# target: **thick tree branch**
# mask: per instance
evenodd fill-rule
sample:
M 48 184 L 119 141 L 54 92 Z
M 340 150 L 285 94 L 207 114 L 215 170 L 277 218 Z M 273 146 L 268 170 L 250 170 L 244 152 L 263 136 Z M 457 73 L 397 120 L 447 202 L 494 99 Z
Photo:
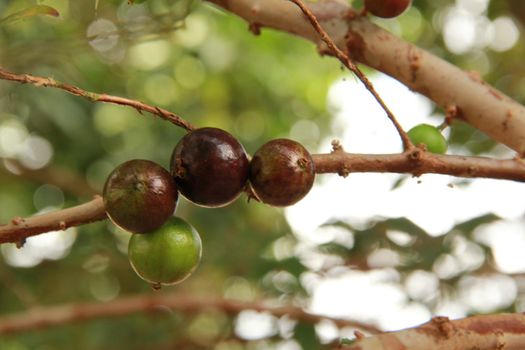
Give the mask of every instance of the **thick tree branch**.
M 525 154 L 525 108 L 499 91 L 484 82 L 475 74 L 466 72 L 420 48 L 397 37 L 370 22 L 366 17 L 357 17 L 349 6 L 333 0 L 325 0 L 309 6 L 338 47 L 358 61 L 394 77 L 412 89 L 425 95 L 447 111 L 454 111 L 450 116 L 462 119 L 491 137 L 517 151 L 520 156 Z M 300 10 L 292 2 L 285 0 L 208 0 L 243 18 L 254 27 L 269 27 L 288 32 L 305 38 L 318 44 L 322 53 L 327 52 L 317 33 Z
M 27 74 L 18 74 L 7 71 L 0 66 L 0 79 L 18 82 L 24 84 L 31 84 L 37 86 L 50 87 L 63 90 L 69 93 L 86 99 L 93 102 L 103 102 L 128 106 L 133 108 L 140 112 L 145 111 L 157 116 L 187 130 L 193 130 L 194 128 L 191 124 L 178 115 L 161 108 L 153 106 L 134 100 L 106 94 L 100 94 L 87 91 L 72 85 L 59 82 L 52 78 L 39 77 Z
M 0 226 L 0 243 L 12 242 L 13 243 L 22 244 L 26 238 L 32 236 L 51 231 L 65 230 L 70 227 L 81 225 L 104 219 L 106 218 L 106 214 L 103 201 L 100 196 L 97 196 L 89 202 L 73 207 L 43 214 L 27 218 L 14 218 L 7 224 Z
M 293 306 L 270 307 L 261 302 L 243 302 L 218 298 L 201 298 L 187 295 L 175 294 L 160 295 L 156 294 L 120 298 L 106 303 L 93 303 L 71 304 L 36 308 L 16 314 L 0 317 L 0 334 L 7 334 L 32 330 L 41 329 L 95 319 L 126 316 L 135 313 L 162 313 L 166 307 L 174 311 L 185 313 L 194 313 L 212 309 L 220 310 L 230 315 L 236 315 L 245 310 L 252 310 L 269 313 L 277 317 L 287 316 L 298 321 L 308 323 L 316 323 L 326 319 L 333 321 L 339 327 L 354 327 L 375 334 L 380 332 L 376 327 L 362 323 L 348 320 L 332 318 L 309 313 L 300 308 Z
M 445 174 L 461 177 L 474 178 L 482 177 L 520 181 L 525 181 L 525 161 L 518 159 L 507 159 L 503 160 L 481 157 L 470 157 L 447 155 L 436 155 L 417 148 L 398 154 L 390 154 L 374 155 L 345 153 L 336 142 L 333 153 L 327 154 L 316 154 L 312 156 L 315 164 L 316 173 L 337 173 L 342 176 L 346 176 L 353 172 L 375 172 L 406 173 L 418 176 L 428 173 Z M 15 243 L 22 242 L 25 238 L 47 232 L 85 224 L 106 218 L 103 200 L 98 196 L 90 202 L 74 207 L 27 218 L 15 218 L 5 225 L 0 225 L 0 243 L 11 242 Z
M 351 346 L 342 347 L 341 349 L 350 350 L 390 350 L 394 349 L 405 350 L 418 350 L 422 349 L 431 350 L 450 350 L 465 349 L 488 350 L 500 349 L 511 350 L 520 350 L 525 348 L 525 314 L 502 314 L 500 315 L 493 315 L 475 316 L 459 320 L 450 321 L 445 317 L 437 317 L 422 326 L 397 332 L 390 332 L 358 340 Z

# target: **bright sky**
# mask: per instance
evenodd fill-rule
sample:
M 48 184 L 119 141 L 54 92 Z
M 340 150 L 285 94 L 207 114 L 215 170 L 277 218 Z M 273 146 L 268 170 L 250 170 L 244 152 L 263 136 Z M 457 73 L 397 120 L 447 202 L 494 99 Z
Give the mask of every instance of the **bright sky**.
M 294 206 L 286 209 L 286 217 L 295 234 L 305 246 L 319 243 L 319 226 L 327 221 L 342 220 L 356 226 L 376 217 L 392 218 L 406 217 L 433 235 L 446 234 L 454 225 L 487 213 L 495 213 L 506 220 L 483 226 L 475 233 L 480 242 L 486 242 L 494 247 L 497 265 L 504 272 L 524 272 L 525 264 L 521 258 L 525 245 L 525 226 L 522 219 L 525 211 L 522 198 L 525 194 L 525 184 L 509 181 L 476 179 L 468 186 L 447 186 L 457 180 L 449 176 L 429 175 L 410 179 L 394 191 L 390 189 L 399 176 L 394 174 L 352 174 L 345 179 L 336 175 L 322 175 L 308 196 Z M 459 257 L 447 256 L 434 272 L 417 271 L 406 288 L 411 294 L 412 302 L 400 282 L 400 275 L 394 269 L 385 269 L 369 273 L 348 270 L 331 277 L 319 278 L 310 285 L 313 296 L 311 311 L 342 317 L 349 317 L 374 322 L 384 329 L 392 330 L 411 326 L 427 321 L 434 313 L 455 318 L 464 316 L 471 311 L 490 311 L 495 308 L 508 305 L 516 296 L 516 283 L 507 276 L 471 277 L 461 281 L 462 290 L 457 298 L 444 301 L 431 311 L 413 295 L 424 294 L 419 300 L 437 295 L 437 274 L 444 276 L 452 274 L 463 264 L 476 264 L 483 256 L 479 251 L 467 245 Z M 329 92 L 328 105 L 335 111 L 332 130 L 348 152 L 376 153 L 398 152 L 401 148 L 399 138 L 383 112 L 367 91 L 351 77 L 335 82 Z M 374 75 L 372 82 L 406 130 L 419 123 L 440 124 L 442 116 L 431 116 L 431 103 L 424 98 L 411 92 L 403 85 L 385 75 Z M 332 137 L 324 140 L 318 152 L 329 152 Z M 461 149 L 449 149 L 450 154 L 461 153 Z M 330 233 L 328 241 L 338 236 Z M 513 153 L 507 150 L 508 157 Z

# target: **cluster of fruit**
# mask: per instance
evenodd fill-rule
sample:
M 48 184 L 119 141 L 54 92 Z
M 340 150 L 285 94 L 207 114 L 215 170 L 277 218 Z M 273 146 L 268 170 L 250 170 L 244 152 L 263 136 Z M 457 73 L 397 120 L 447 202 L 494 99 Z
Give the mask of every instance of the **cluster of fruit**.
M 200 206 L 211 207 L 222 207 L 232 202 L 245 190 L 249 190 L 261 202 L 275 206 L 287 206 L 295 203 L 304 197 L 312 187 L 315 176 L 313 160 L 308 151 L 297 142 L 286 139 L 276 139 L 264 144 L 254 155 L 250 162 L 242 145 L 231 135 L 223 130 L 209 127 L 195 130 L 182 137 L 173 151 L 169 172 L 156 163 L 146 160 L 130 160 L 117 167 L 109 176 L 104 187 L 103 197 L 108 217 L 119 227 L 134 234 L 129 241 L 128 254 L 132 267 L 140 277 L 157 287 L 163 284 L 176 284 L 187 278 L 196 268 L 201 258 L 202 244 L 198 233 L 192 226 L 181 219 L 173 216 L 176 206 L 179 192 L 189 200 Z

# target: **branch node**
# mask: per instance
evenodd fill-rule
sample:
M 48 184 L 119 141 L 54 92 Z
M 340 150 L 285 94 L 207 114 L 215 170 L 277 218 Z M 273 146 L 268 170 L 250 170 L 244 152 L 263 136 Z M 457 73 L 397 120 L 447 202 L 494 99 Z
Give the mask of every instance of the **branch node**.
M 422 157 L 423 152 L 427 151 L 426 150 L 424 144 L 423 147 L 419 147 L 419 144 L 418 147 L 414 148 L 408 152 L 408 157 L 413 161 L 419 161 Z
M 16 226 L 17 226 L 23 223 L 24 221 L 23 217 L 17 216 L 11 219 L 11 223 Z
M 344 178 L 345 178 L 350 174 L 350 170 L 348 166 L 346 164 L 342 166 L 341 169 L 338 170 L 338 175 Z
M 248 27 L 249 31 L 253 34 L 257 36 L 259 36 L 261 33 L 261 29 L 262 25 L 260 23 L 256 22 L 251 22 Z
M 341 144 L 340 140 L 335 139 L 331 141 L 332 149 L 331 153 L 344 152 L 343 146 Z
M 448 339 L 452 337 L 455 329 L 454 325 L 450 322 L 449 318 L 444 316 L 437 316 L 432 318 L 431 323 L 436 326 L 441 333 Z
M 16 247 L 17 249 L 21 249 L 25 244 L 26 242 L 26 238 L 23 238 L 15 242 Z
M 59 226 L 60 230 L 64 231 L 67 227 L 66 222 L 62 220 L 59 222 Z
M 361 340 L 365 338 L 364 332 L 363 334 L 362 332 L 358 330 L 354 330 L 354 336 L 355 336 L 357 340 Z

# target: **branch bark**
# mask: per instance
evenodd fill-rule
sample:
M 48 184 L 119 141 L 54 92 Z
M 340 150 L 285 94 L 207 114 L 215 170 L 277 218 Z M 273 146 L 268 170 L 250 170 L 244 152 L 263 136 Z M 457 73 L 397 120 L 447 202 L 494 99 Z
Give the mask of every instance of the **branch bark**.
M 326 0 L 309 6 L 338 47 L 356 60 L 391 76 L 403 83 L 411 89 L 425 95 L 447 111 L 455 111 L 449 116 L 462 119 L 494 139 L 517 151 L 520 156 L 525 155 L 525 107 L 486 83 L 478 76 L 471 72 L 466 72 L 420 48 L 399 38 L 375 25 L 366 17 L 358 16 L 348 5 L 332 0 Z M 317 44 L 321 53 L 327 53 L 326 47 L 317 33 L 293 2 L 283 0 L 207 0 L 245 19 L 252 28 L 269 27 L 303 37 Z
M 481 177 L 519 181 L 525 181 L 525 161 L 518 159 L 506 159 L 502 160 L 482 157 L 470 157 L 432 154 L 418 148 L 398 154 L 390 154 L 374 155 L 345 153 L 339 145 L 335 144 L 334 151 L 329 154 L 318 154 L 312 155 L 317 173 L 337 173 L 342 176 L 346 176 L 354 172 L 376 172 L 407 173 L 417 176 L 428 173 L 445 174 L 462 177 L 473 178 Z M 13 218 L 10 223 L 0 226 L 0 244 L 9 242 L 16 243 L 23 242 L 25 238 L 50 231 L 63 230 L 69 227 L 81 225 L 107 218 L 102 197 L 97 196 L 93 200 L 84 204 L 74 207 L 27 218 Z
M 500 315 L 488 315 L 478 316 L 452 321 L 445 317 L 437 317 L 422 326 L 397 332 L 391 332 L 357 340 L 352 346 L 341 347 L 341 349 L 350 350 L 390 350 L 394 349 L 405 350 L 435 349 L 446 350 L 466 349 L 487 350 L 501 349 L 510 350 L 519 350 L 525 348 L 525 314 L 502 314 Z
M 7 224 L 0 226 L 0 243 L 12 242 L 11 243 L 23 244 L 26 238 L 32 236 L 51 231 L 65 230 L 70 227 L 81 225 L 107 218 L 103 201 L 100 196 L 95 196 L 95 198 L 89 202 L 73 207 L 27 218 L 22 218 L 18 217 L 14 218 Z
M 121 97 L 105 94 L 100 94 L 84 90 L 76 86 L 59 82 L 52 78 L 41 77 L 28 74 L 18 74 L 5 70 L 0 65 L 0 79 L 5 80 L 12 81 L 24 84 L 31 84 L 38 87 L 49 87 L 62 90 L 76 96 L 82 97 L 92 102 L 102 102 L 128 106 L 133 108 L 140 112 L 145 111 L 157 116 L 187 130 L 193 130 L 195 127 L 178 115 L 164 109 L 154 106 L 149 105 L 139 101 Z
M 236 315 L 245 310 L 252 310 L 269 313 L 277 317 L 287 316 L 298 321 L 308 323 L 316 323 L 326 319 L 330 320 L 339 327 L 354 327 L 375 334 L 380 332 L 377 328 L 368 324 L 342 319 L 327 317 L 309 313 L 298 307 L 290 306 L 270 307 L 261 302 L 246 302 L 217 298 L 207 298 L 176 294 L 156 295 L 144 295 L 120 298 L 106 303 L 88 303 L 59 305 L 50 307 L 38 307 L 16 314 L 0 317 L 0 334 L 9 334 L 64 325 L 84 321 L 102 318 L 120 317 L 135 313 L 149 313 L 162 312 L 167 307 L 172 310 L 184 313 L 194 313 L 212 309 L 220 310 L 230 315 Z

